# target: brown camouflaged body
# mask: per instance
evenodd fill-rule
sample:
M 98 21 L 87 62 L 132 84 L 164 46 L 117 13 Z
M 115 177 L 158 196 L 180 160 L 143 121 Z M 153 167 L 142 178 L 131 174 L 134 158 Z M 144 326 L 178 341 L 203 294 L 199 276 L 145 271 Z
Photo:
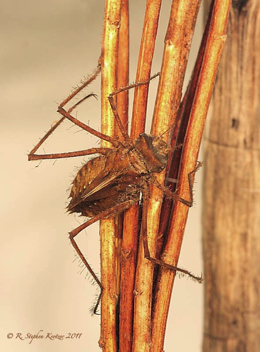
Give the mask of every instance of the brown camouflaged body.
M 87 217 L 92 217 L 120 203 L 130 200 L 137 202 L 139 201 L 143 183 L 148 178 L 150 173 L 160 172 L 166 167 L 168 152 L 167 144 L 155 137 L 143 134 L 134 142 L 134 146 L 131 149 L 121 146 L 116 149 L 111 149 L 111 152 L 106 156 L 100 156 L 92 159 L 85 164 L 78 172 L 72 184 L 72 188 L 70 194 L 71 200 L 67 208 L 70 213 L 76 212 Z

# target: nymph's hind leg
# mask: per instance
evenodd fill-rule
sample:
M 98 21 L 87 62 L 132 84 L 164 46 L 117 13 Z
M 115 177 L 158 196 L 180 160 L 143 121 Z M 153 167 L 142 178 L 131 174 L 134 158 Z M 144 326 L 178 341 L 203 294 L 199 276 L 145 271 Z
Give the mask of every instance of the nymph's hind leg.
M 97 221 L 108 217 L 112 217 L 117 215 L 127 209 L 131 206 L 137 202 L 135 201 L 129 200 L 127 201 L 119 204 L 95 216 L 78 227 L 73 230 L 69 233 L 69 238 L 73 247 L 92 276 L 93 278 L 100 288 L 101 291 L 96 304 L 94 308 L 94 313 L 96 313 L 101 297 L 103 289 L 103 287 L 100 281 L 89 264 L 81 251 L 78 246 L 75 240 L 75 238 L 81 231 Z

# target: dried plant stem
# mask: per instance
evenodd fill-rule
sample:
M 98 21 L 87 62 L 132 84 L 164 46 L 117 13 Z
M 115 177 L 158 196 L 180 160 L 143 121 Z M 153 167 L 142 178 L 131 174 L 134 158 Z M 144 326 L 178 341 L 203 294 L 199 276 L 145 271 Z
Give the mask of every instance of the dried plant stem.
M 113 352 L 117 351 L 116 327 L 116 318 L 117 290 L 115 235 L 115 223 L 114 218 L 102 220 L 100 226 L 101 250 L 101 280 L 103 287 L 101 302 L 101 335 L 99 343 L 100 347 L 106 352 Z M 102 133 L 113 136 L 115 129 L 115 120 L 107 98 L 110 93 L 116 90 L 117 84 L 118 41 L 120 23 L 121 1 L 115 0 L 107 0 L 105 9 L 103 33 L 101 66 L 102 78 Z M 102 141 L 102 147 L 109 147 L 106 141 Z
M 167 179 L 177 179 L 182 152 L 188 123 L 196 89 L 204 55 L 211 18 L 209 15 L 204 32 L 196 62 L 193 70 L 192 77 L 187 88 L 178 111 L 177 117 L 175 121 L 174 131 L 171 142 L 172 147 L 178 146 L 178 148 L 174 149 L 171 156 L 170 154 L 166 171 Z M 165 197 L 163 201 L 161 216 L 160 221 L 160 225 L 157 242 L 157 258 L 160 258 L 162 249 L 165 241 L 165 237 L 167 234 L 169 220 L 172 214 L 173 200 L 169 198 Z M 171 182 L 167 182 L 167 186 L 172 192 L 176 192 L 176 184 L 170 181 Z
M 127 352 L 132 350 L 133 318 L 133 296 L 135 276 L 137 248 L 139 227 L 138 223 L 139 215 L 139 207 L 137 204 L 126 211 L 124 219 L 124 230 L 122 247 L 121 280 L 120 316 L 119 331 L 120 350 Z M 142 82 L 148 80 L 150 76 L 152 60 L 153 56 L 158 23 L 161 0 L 154 1 L 148 0 L 146 7 L 144 26 L 140 49 L 137 73 L 136 78 L 136 82 Z M 148 84 L 136 87 L 135 92 L 131 130 L 131 138 L 137 138 L 140 133 L 144 132 L 145 125 L 148 91 Z
M 141 82 L 146 81 L 150 78 L 152 62 L 154 51 L 158 25 L 160 11 L 161 5 L 161 0 L 147 0 L 146 5 L 146 10 L 139 54 L 138 64 L 136 76 L 136 82 Z M 142 85 L 135 88 L 132 120 L 131 131 L 131 138 L 137 138 L 139 134 L 144 132 L 145 130 L 146 113 L 147 105 L 148 94 L 149 84 L 145 85 Z
M 121 60 L 118 60 L 118 71 L 117 88 L 124 87 L 128 86 L 129 80 L 129 11 L 128 0 L 122 0 L 121 15 L 119 34 L 118 56 Z M 117 99 L 117 107 L 118 113 L 123 124 L 127 130 L 128 116 L 128 91 L 126 90 L 114 97 Z M 119 130 L 117 125 L 116 127 L 117 131 Z
M 185 72 L 191 40 L 194 28 L 195 20 L 199 6 L 198 1 L 174 1 L 172 7 L 170 19 L 165 41 L 165 47 L 161 74 L 151 134 L 154 135 L 160 135 L 164 133 L 163 138 L 169 143 L 170 130 L 168 129 L 173 125 L 177 112 L 181 97 L 181 89 Z M 153 280 L 153 265 L 144 258 L 143 249 L 140 245 L 136 278 L 135 301 L 135 316 L 138 320 L 139 328 L 134 335 L 133 351 L 150 351 L 152 347 L 151 344 L 151 307 Z M 153 186 L 150 192 L 150 199 L 147 217 L 148 231 L 148 243 L 151 256 L 154 257 L 156 250 L 156 242 L 159 224 L 162 199 L 163 193 Z M 164 173 L 160 174 L 159 182 L 163 183 L 164 179 Z M 156 339 L 155 335 L 152 339 Z
M 196 165 L 199 148 L 210 99 L 213 88 L 219 62 L 226 36 L 226 26 L 230 5 L 230 0 L 222 1 L 216 0 L 213 8 L 211 25 L 206 49 L 198 83 L 198 85 L 192 109 L 184 146 L 181 164 L 178 187 L 178 195 L 185 198 L 189 197 L 188 173 L 195 169 Z M 154 309 L 155 313 L 153 319 L 153 337 L 155 337 L 152 351 L 162 351 L 168 310 L 173 282 L 175 277 L 175 273 L 163 270 L 160 270 L 157 283 Z M 168 239 L 162 257 L 165 262 L 173 265 L 177 265 L 185 226 L 188 213 L 188 208 L 179 202 L 176 202 L 173 214 Z M 161 298 L 160 292 L 166 292 Z
M 128 86 L 129 78 L 129 11 L 128 0 L 122 0 L 121 15 L 121 23 L 119 33 L 118 58 L 119 57 L 118 63 L 118 73 L 117 88 L 124 87 Z M 117 274 L 118 278 L 117 282 L 118 286 L 118 294 L 120 293 L 121 296 L 120 301 L 122 301 L 121 288 L 121 270 L 122 262 L 121 253 L 123 250 L 122 246 L 123 226 L 123 213 L 116 216 L 117 241 L 116 245 L 117 251 Z M 117 110 L 123 125 L 124 125 L 126 130 L 128 125 L 128 105 L 129 101 L 128 94 L 128 89 L 113 97 L 117 100 Z M 123 139 L 118 125 L 116 125 L 116 136 L 117 134 L 122 141 Z M 124 276 L 122 279 L 124 280 Z

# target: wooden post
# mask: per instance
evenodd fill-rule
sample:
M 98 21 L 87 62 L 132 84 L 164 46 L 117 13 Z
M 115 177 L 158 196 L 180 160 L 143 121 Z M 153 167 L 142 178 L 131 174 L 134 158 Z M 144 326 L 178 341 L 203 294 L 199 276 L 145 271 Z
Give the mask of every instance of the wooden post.
M 225 46 L 212 101 L 212 109 L 204 140 L 205 153 L 204 182 L 203 228 L 205 279 L 205 318 L 203 352 L 234 352 L 238 351 L 259 352 L 260 348 L 260 39 L 260 0 L 233 1 L 228 26 L 228 38 Z

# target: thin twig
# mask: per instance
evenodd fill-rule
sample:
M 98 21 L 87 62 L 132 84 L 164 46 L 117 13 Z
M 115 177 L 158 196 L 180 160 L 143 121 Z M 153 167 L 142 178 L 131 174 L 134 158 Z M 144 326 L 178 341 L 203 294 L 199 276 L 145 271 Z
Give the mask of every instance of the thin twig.
M 128 241 L 129 237 L 126 233 L 123 237 L 124 226 L 123 219 L 123 214 L 117 215 L 117 225 L 122 230 L 121 234 L 121 243 L 118 261 L 119 261 L 118 270 L 118 275 L 120 275 L 120 284 L 119 288 L 120 292 L 119 311 L 119 316 L 116 318 L 119 319 L 119 329 L 118 333 L 119 343 L 119 350 L 128 352 L 128 346 L 131 346 L 132 325 L 129 316 L 131 317 L 132 313 L 131 306 L 128 305 L 128 301 L 131 300 L 133 289 L 131 291 L 131 285 L 129 286 L 131 282 L 131 276 L 134 277 L 134 272 L 128 272 L 129 265 L 128 256 Z M 129 82 L 129 11 L 128 0 L 122 0 L 121 17 L 121 25 L 119 35 L 119 56 L 120 60 L 118 62 L 118 88 L 127 86 Z M 127 131 L 128 129 L 128 104 L 129 100 L 128 95 L 128 89 L 115 96 L 117 100 L 117 110 L 123 125 Z
M 192 109 L 184 146 L 179 177 L 178 191 L 178 195 L 184 198 L 188 196 L 189 188 L 187 182 L 187 174 L 196 167 L 198 153 L 206 116 L 211 95 L 223 46 L 224 46 L 227 20 L 230 6 L 230 1 L 216 0 L 212 15 L 211 25 L 207 45 L 205 52 L 203 64 L 200 75 Z M 163 346 L 167 317 L 173 282 L 175 277 L 175 273 L 160 269 L 156 289 L 153 322 L 153 343 L 151 351 L 157 352 L 163 350 Z M 168 239 L 162 257 L 163 260 L 169 264 L 176 265 L 178 261 L 185 225 L 188 213 L 188 208 L 179 202 L 176 202 L 172 218 Z M 166 293 L 161 298 L 161 292 Z
M 195 20 L 199 5 L 197 1 L 173 1 L 170 19 L 165 41 L 165 47 L 162 68 L 151 133 L 158 136 L 163 134 L 163 137 L 167 143 L 171 133 L 170 128 L 174 123 L 181 97 L 181 89 L 187 63 L 188 55 Z M 138 311 L 140 331 L 138 331 L 138 340 L 135 340 L 134 351 L 150 351 L 151 345 L 151 305 L 153 282 L 153 264 L 145 259 L 142 246 L 140 246 L 139 251 L 136 285 L 135 311 Z M 148 244 L 151 257 L 155 257 L 156 247 L 156 242 L 159 224 L 162 198 L 164 194 L 153 186 L 150 191 L 150 196 L 149 207 L 147 216 L 148 232 Z M 162 172 L 158 178 L 159 182 L 163 184 L 165 173 Z
M 179 109 L 174 128 L 174 132 L 172 138 L 171 145 L 173 149 L 172 155 L 169 156 L 169 160 L 166 171 L 167 179 L 167 186 L 173 193 L 176 189 L 176 184 L 170 180 L 177 180 L 180 162 L 187 128 L 188 123 L 196 89 L 206 46 L 210 21 L 210 17 L 209 17 L 206 25 L 200 47 L 198 56 L 193 70 L 192 77 L 187 88 Z M 163 201 L 160 223 L 160 225 L 157 242 L 157 257 L 160 257 L 165 238 L 169 224 L 169 221 L 172 214 L 173 200 L 169 198 L 165 197 Z
M 139 207 L 137 204 L 126 211 L 124 219 L 124 230 L 122 252 L 122 278 L 121 291 L 120 314 L 120 350 L 127 352 L 132 350 L 133 318 L 133 296 L 136 265 L 137 248 L 139 227 L 138 223 L 139 217 Z M 150 77 L 152 60 L 154 51 L 161 0 L 152 1 L 148 0 L 146 7 L 143 32 L 141 43 L 136 79 L 136 82 L 142 82 L 147 81 Z M 131 136 L 133 139 L 138 137 L 145 129 L 146 112 L 147 106 L 148 90 L 149 84 L 136 87 L 134 97 L 133 112 L 131 130 Z M 135 317 L 135 326 L 138 335 L 140 330 L 140 323 L 138 317 Z
M 100 226 L 101 250 L 101 280 L 104 288 L 102 293 L 101 306 L 101 335 L 99 343 L 104 352 L 117 352 L 116 323 L 117 286 L 116 265 L 115 232 L 115 223 L 114 218 L 102 220 Z M 118 41 L 120 22 L 121 1 L 115 0 L 107 0 L 105 9 L 103 34 L 101 67 L 102 79 L 102 132 L 110 136 L 114 136 L 115 126 L 115 120 L 108 99 L 108 95 L 117 89 L 117 73 L 118 51 Z M 102 147 L 110 147 L 106 142 L 102 141 Z

